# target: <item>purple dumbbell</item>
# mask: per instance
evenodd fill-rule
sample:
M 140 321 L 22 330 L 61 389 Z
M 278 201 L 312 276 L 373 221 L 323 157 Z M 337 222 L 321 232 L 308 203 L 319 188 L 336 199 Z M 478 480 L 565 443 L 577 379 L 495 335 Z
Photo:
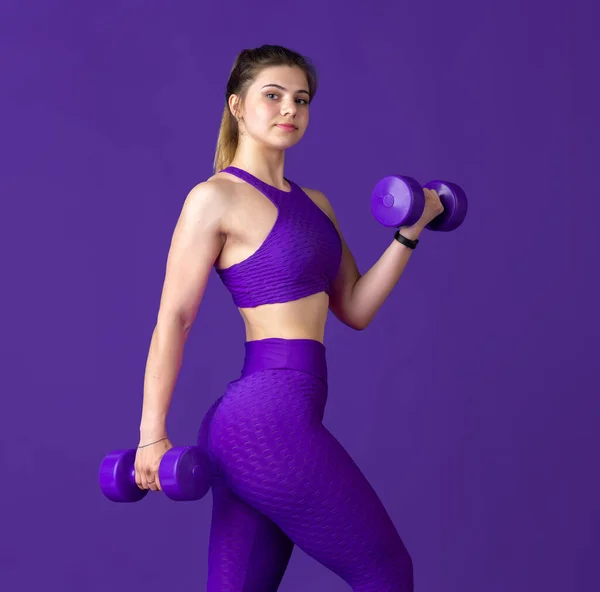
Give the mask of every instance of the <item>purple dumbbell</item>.
M 169 498 L 176 501 L 191 501 L 198 500 L 205 496 L 210 487 L 210 465 L 205 453 L 196 445 L 186 447 L 173 447 L 166 452 L 161 460 L 158 473 L 162 489 Z M 99 478 L 100 486 L 105 496 L 112 501 L 119 502 L 136 502 L 145 497 L 149 490 L 143 490 L 138 487 L 135 481 L 135 472 L 134 465 L 136 453 L 136 449 L 113 451 L 102 460 L 99 472 Z
M 397 175 L 383 177 L 375 186 L 371 196 L 371 209 L 374 216 L 382 225 L 390 227 L 411 226 L 419 220 L 423 212 L 425 204 L 424 188 L 435 190 L 440 197 L 444 211 L 427 225 L 427 229 L 437 231 L 449 231 L 454 230 L 462 224 L 467 214 L 468 204 L 466 195 L 460 186 L 454 183 L 437 180 L 431 181 L 422 187 L 417 181 L 410 177 Z

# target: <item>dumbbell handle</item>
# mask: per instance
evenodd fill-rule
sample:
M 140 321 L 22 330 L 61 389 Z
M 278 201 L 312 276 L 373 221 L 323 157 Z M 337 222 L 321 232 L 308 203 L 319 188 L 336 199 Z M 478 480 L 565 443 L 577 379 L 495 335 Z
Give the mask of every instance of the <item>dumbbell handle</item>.
M 193 479 L 199 479 L 203 473 L 204 467 L 198 464 L 195 464 L 189 469 L 189 473 Z M 133 466 L 129 474 L 129 478 L 132 484 L 138 485 L 135 480 L 135 466 Z

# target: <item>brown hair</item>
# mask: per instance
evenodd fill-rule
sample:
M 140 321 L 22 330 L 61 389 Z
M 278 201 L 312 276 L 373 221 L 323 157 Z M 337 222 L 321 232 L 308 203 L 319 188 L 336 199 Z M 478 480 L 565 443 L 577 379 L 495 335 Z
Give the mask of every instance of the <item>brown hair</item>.
M 238 95 L 242 101 L 248 88 L 260 71 L 268 67 L 284 65 L 299 67 L 306 75 L 309 87 L 310 101 L 314 98 L 317 88 L 317 76 L 316 71 L 309 58 L 287 48 L 276 45 L 263 45 L 253 49 L 245 49 L 238 54 L 233 65 L 226 88 L 225 103 L 220 126 L 213 165 L 215 173 L 227 167 L 234 158 L 238 143 L 238 122 L 231 112 L 228 102 L 232 94 Z

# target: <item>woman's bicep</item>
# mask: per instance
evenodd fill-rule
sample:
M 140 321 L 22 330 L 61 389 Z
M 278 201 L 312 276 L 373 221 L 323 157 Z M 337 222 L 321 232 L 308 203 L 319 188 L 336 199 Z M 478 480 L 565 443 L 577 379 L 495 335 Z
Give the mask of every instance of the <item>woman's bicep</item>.
M 337 275 L 334 281 L 331 289 L 329 307 L 333 314 L 341 321 L 350 326 L 352 325 L 351 314 L 351 301 L 353 288 L 361 275 L 355 260 L 339 228 L 336 223 L 342 245 L 342 253 Z
M 305 189 L 307 193 L 324 212 L 329 216 L 339 235 L 342 246 L 342 251 L 340 263 L 337 275 L 331 288 L 329 307 L 335 316 L 343 322 L 351 326 L 352 324 L 350 307 L 352 291 L 356 283 L 361 275 L 353 255 L 344 237 L 332 206 L 328 199 L 321 191 L 309 189 Z
M 193 188 L 187 196 L 173 234 L 167 258 L 166 269 L 159 311 L 159 322 L 163 319 L 171 320 L 176 319 L 181 321 L 188 330 L 192 326 L 207 285 L 209 275 L 224 243 L 221 223 L 223 212 L 223 196 L 209 183 L 201 183 Z

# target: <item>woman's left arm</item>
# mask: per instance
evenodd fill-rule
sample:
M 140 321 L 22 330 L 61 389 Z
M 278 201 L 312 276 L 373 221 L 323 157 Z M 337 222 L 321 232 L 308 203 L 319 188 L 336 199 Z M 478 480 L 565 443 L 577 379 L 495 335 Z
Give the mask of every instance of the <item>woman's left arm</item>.
M 364 274 L 360 273 L 354 258 L 343 236 L 331 204 L 322 192 L 315 190 L 305 190 L 331 219 L 339 233 L 342 243 L 342 256 L 339 271 L 331 291 L 329 308 L 341 322 L 356 330 L 363 330 L 368 326 L 399 280 L 412 254 L 413 250 L 394 239 L 374 265 Z M 402 235 L 412 240 L 418 239 L 425 225 L 421 219 L 413 226 L 401 228 Z

